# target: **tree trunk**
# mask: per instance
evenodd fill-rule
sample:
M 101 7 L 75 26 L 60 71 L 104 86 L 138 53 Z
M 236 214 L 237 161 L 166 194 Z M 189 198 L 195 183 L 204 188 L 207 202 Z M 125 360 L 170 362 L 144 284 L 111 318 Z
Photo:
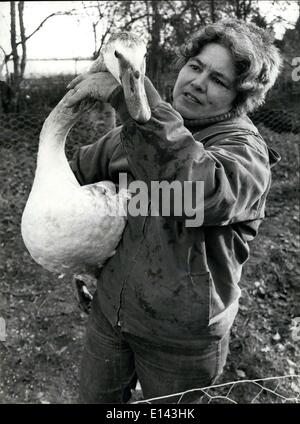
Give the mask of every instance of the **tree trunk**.
M 26 46 L 26 39 L 24 23 L 23 14 L 24 16 L 24 1 L 19 1 L 18 6 L 19 16 L 20 34 L 21 38 L 22 54 L 20 68 L 20 73 L 19 84 L 23 78 L 25 70 L 26 64 L 27 55 Z
M 13 68 L 14 70 L 12 83 L 14 88 L 17 84 L 19 73 L 19 58 L 17 49 L 16 32 L 16 14 L 15 1 L 11 1 L 10 3 L 11 23 L 11 43 L 13 59 Z
M 159 2 L 152 0 L 151 3 L 152 14 L 151 37 L 151 44 L 149 58 L 149 72 L 150 78 L 153 82 L 156 88 L 160 91 L 161 88 L 160 85 L 161 82 L 159 77 L 161 73 L 161 63 L 162 57 L 160 57 L 160 38 L 161 22 L 159 11 Z
M 236 8 L 235 13 L 237 18 L 240 19 L 241 17 L 241 13 L 240 0 L 236 0 L 235 3 L 236 4 Z
M 211 21 L 214 23 L 216 21 L 215 10 L 215 2 L 214 0 L 210 0 L 210 7 Z
M 10 2 L 11 25 L 11 42 L 13 62 L 13 73 L 11 76 L 11 85 L 13 92 L 13 97 L 12 102 L 13 108 L 16 112 L 18 107 L 19 89 L 19 82 L 20 78 L 19 73 L 19 58 L 17 46 L 16 22 L 16 4 L 15 0 Z

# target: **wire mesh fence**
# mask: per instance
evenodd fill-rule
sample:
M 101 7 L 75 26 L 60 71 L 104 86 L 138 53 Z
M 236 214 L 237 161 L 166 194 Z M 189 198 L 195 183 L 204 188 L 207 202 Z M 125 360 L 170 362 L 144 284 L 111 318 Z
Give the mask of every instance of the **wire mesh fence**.
M 41 130 L 44 122 L 51 110 L 51 108 L 33 113 L 23 112 L 25 113 L 14 113 L 0 114 L 0 146 L 7 148 L 17 147 L 19 143 L 24 143 L 29 144 L 30 150 L 36 151 L 38 146 L 39 136 Z M 111 107 L 99 104 L 94 107 L 93 110 L 82 115 L 79 120 L 69 134 L 66 149 L 67 156 L 71 154 L 80 145 L 93 143 L 115 125 L 115 114 Z
M 300 134 L 300 116 L 299 112 L 291 110 L 277 109 L 272 109 L 267 108 L 259 110 L 259 111 L 249 116 L 253 119 L 255 124 L 261 124 L 274 131 L 277 133 L 287 133 Z
M 194 389 L 159 397 L 146 399 L 136 400 L 131 403 L 135 404 L 173 403 L 178 404 L 186 403 L 209 404 L 234 404 L 245 403 L 249 404 L 280 403 L 300 403 L 300 375 L 287 375 L 251 380 L 241 380 Z M 142 394 L 140 391 L 137 396 L 142 398 Z M 193 402 L 189 402 L 192 398 Z
M 294 162 L 298 167 L 299 163 L 299 144 L 300 122 L 300 112 L 275 109 L 264 109 L 250 116 L 250 117 L 257 126 L 268 145 L 272 147 L 277 148 L 282 158 L 282 164 Z M 33 113 L 12 113 L 0 114 L 0 146 L 10 148 L 20 143 L 29 143 L 32 150 L 37 150 L 39 135 L 43 123 L 51 109 L 48 109 Z M 115 117 L 111 108 L 100 105 L 89 112 L 84 114 L 69 134 L 66 149 L 67 155 L 72 155 L 78 146 L 92 143 L 98 139 L 106 132 L 115 125 Z

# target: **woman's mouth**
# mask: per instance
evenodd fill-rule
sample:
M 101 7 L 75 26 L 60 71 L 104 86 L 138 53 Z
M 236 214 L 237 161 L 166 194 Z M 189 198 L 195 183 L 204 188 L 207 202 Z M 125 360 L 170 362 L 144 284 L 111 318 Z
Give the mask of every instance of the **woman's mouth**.
M 202 104 L 199 100 L 199 99 L 192 95 L 191 93 L 185 92 L 184 95 L 187 99 L 193 102 L 193 103 Z

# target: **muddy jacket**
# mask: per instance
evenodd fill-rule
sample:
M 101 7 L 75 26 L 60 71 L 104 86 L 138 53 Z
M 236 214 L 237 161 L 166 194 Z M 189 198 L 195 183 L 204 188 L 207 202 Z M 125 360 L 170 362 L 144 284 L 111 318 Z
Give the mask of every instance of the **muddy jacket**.
M 128 182 L 139 180 L 146 182 L 150 190 L 151 181 L 204 181 L 204 221 L 200 227 L 186 227 L 185 222 L 186 216 L 128 216 L 128 221 L 115 255 L 106 262 L 98 281 L 97 294 L 102 310 L 112 325 L 119 325 L 123 330 L 153 340 L 175 340 L 179 342 L 192 342 L 203 337 L 222 337 L 231 326 L 237 312 L 240 293 L 239 283 L 243 266 L 249 255 L 248 242 L 253 239 L 264 216 L 265 203 L 271 180 L 270 166 L 278 160 L 275 153 L 268 148 L 255 127 L 247 117 L 230 119 L 209 126 L 193 134 L 186 128 L 180 115 L 168 104 L 155 95 L 151 104 L 152 118 L 145 124 L 139 124 L 128 118 L 122 126 L 114 129 L 94 144 L 82 147 L 70 166 L 81 185 L 109 179 L 118 184 L 120 171 L 128 173 Z

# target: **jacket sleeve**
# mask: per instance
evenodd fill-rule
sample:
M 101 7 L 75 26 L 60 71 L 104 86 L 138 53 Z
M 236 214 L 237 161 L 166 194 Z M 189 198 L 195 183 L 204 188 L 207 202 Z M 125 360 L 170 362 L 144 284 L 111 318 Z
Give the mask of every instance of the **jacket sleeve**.
M 204 201 L 199 207 L 204 208 L 204 225 L 225 225 L 234 222 L 256 219 L 260 211 L 263 196 L 268 189 L 270 182 L 270 171 L 267 148 L 263 148 L 255 135 L 236 132 L 234 136 L 225 134 L 207 148 L 200 142 L 195 140 L 190 131 L 185 127 L 181 116 L 168 103 L 164 102 L 154 93 L 150 104 L 152 113 L 151 119 L 146 124 L 139 124 L 129 118 L 123 126 L 121 141 L 126 152 L 129 165 L 136 179 L 146 182 L 149 190 L 153 181 L 181 182 L 188 181 L 195 189 L 196 181 L 204 181 Z M 182 215 L 176 217 L 174 211 L 170 215 L 178 220 L 192 216 L 192 211 L 182 208 Z M 149 92 L 148 86 L 147 97 Z
M 116 148 L 120 141 L 121 126 L 113 129 L 96 142 L 79 148 L 72 159 L 69 163 L 70 167 L 80 185 L 86 185 L 105 180 L 111 180 L 111 176 L 109 170 L 110 160 Z M 110 104 L 114 107 L 118 115 L 118 118 L 121 124 L 126 123 L 130 117 L 125 101 L 122 87 L 118 86 L 112 93 L 109 99 Z M 153 104 L 160 100 L 160 97 L 154 88 L 153 88 L 149 94 L 148 100 Z M 146 85 L 153 87 L 150 80 L 146 79 Z
M 121 128 L 115 128 L 96 142 L 92 144 L 80 147 L 69 164 L 76 178 L 81 185 L 91 184 L 99 181 L 110 180 L 109 169 L 109 165 L 111 157 L 118 141 Z

